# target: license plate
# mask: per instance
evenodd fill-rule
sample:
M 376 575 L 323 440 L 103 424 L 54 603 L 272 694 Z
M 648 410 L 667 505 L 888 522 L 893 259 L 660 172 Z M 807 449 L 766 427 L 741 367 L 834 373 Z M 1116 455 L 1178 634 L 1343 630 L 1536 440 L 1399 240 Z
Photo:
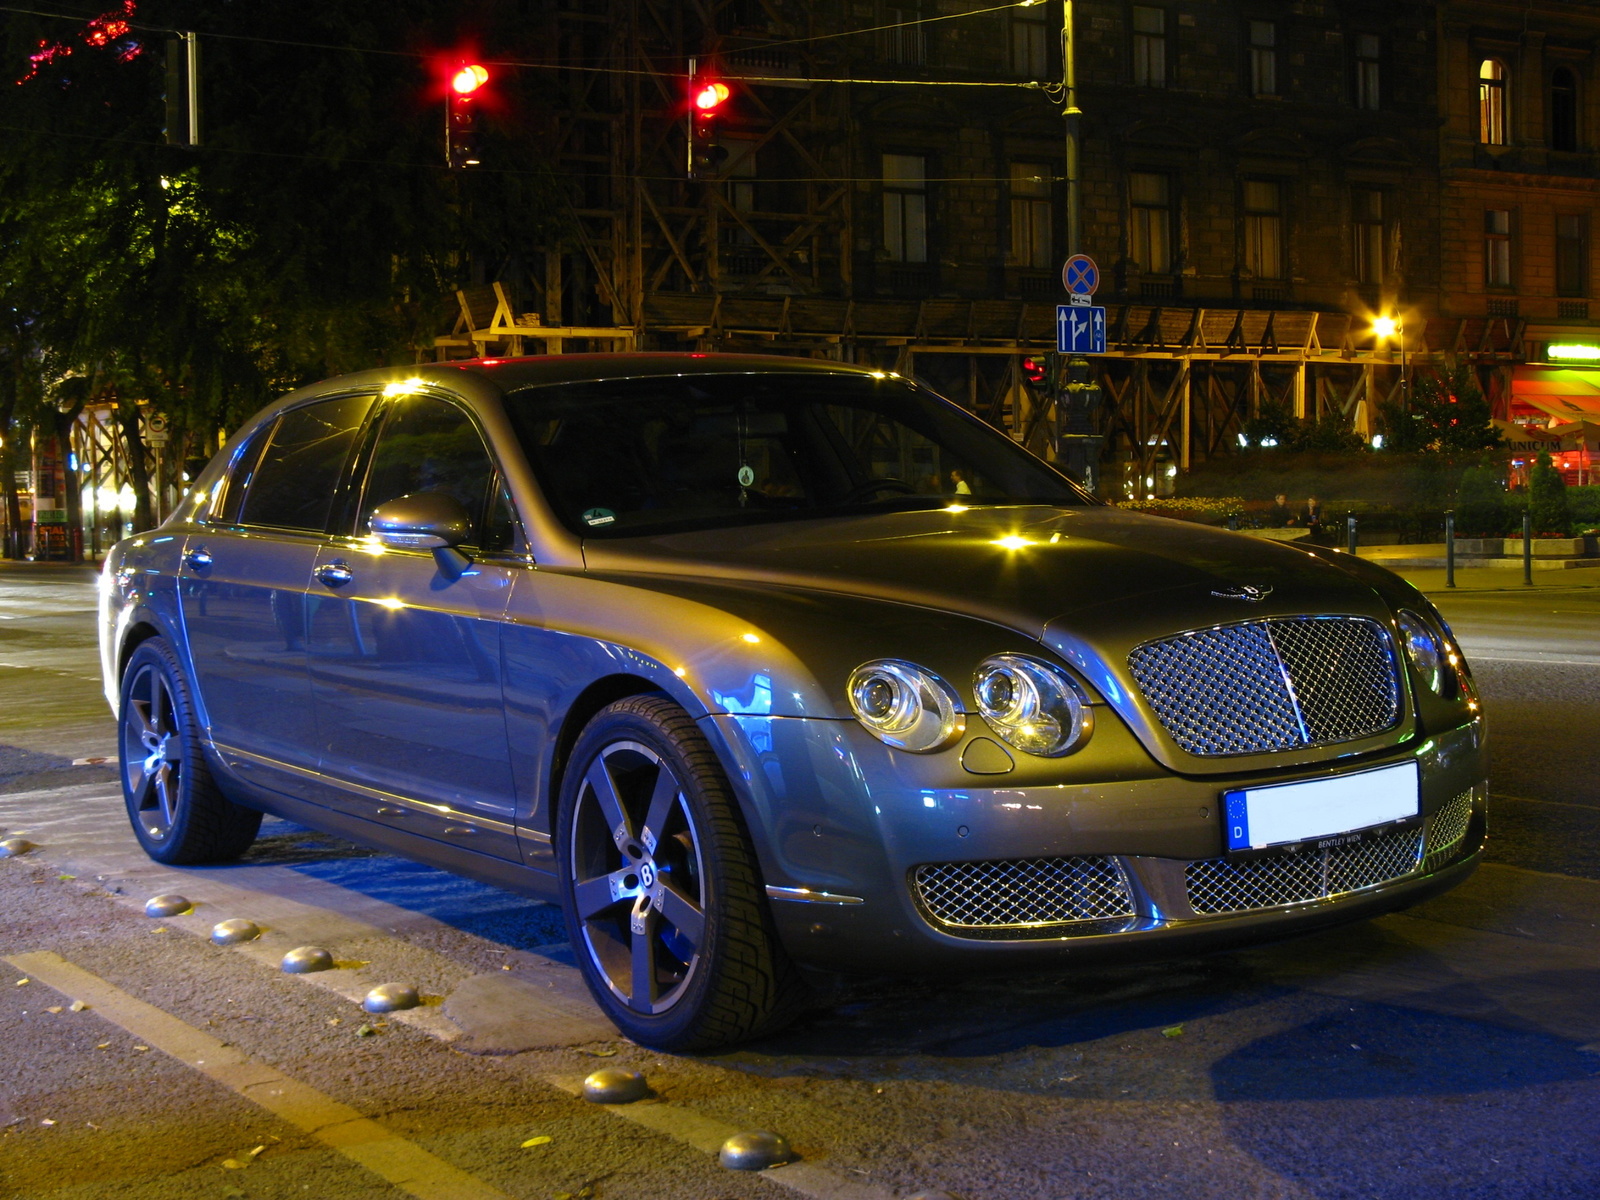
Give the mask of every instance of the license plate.
M 1378 769 L 1289 784 L 1228 791 L 1223 796 L 1227 844 L 1230 854 L 1270 850 L 1309 842 L 1327 846 L 1357 841 L 1380 828 L 1420 820 L 1420 774 L 1415 761 Z

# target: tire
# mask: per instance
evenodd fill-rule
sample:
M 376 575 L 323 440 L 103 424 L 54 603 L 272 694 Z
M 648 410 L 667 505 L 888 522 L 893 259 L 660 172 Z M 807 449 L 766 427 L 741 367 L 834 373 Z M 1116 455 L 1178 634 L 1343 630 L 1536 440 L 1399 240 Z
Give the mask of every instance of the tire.
M 215 783 L 204 758 L 202 738 L 188 682 L 172 648 L 164 638 L 152 637 L 136 647 L 122 676 L 119 710 L 119 761 L 124 798 L 136 838 L 149 857 L 168 865 L 191 865 L 229 861 L 238 857 L 255 841 L 263 813 L 229 802 Z
M 594 717 L 574 745 L 559 797 L 556 844 L 565 916 L 576 959 L 596 1000 L 625 1036 L 643 1045 L 679 1052 L 712 1049 L 772 1032 L 791 1020 L 805 1002 L 806 990 L 777 938 L 749 837 L 717 757 L 695 722 L 677 705 L 661 695 L 638 695 L 615 702 Z

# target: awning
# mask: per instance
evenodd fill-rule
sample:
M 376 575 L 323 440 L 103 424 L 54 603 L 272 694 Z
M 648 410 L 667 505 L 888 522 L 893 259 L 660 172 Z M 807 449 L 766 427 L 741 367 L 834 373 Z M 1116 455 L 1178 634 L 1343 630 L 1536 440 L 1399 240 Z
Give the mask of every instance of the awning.
M 1568 421 L 1580 420 L 1590 416 L 1600 416 L 1600 370 L 1575 368 L 1547 368 L 1517 365 L 1514 369 L 1512 396 L 1514 402 Z

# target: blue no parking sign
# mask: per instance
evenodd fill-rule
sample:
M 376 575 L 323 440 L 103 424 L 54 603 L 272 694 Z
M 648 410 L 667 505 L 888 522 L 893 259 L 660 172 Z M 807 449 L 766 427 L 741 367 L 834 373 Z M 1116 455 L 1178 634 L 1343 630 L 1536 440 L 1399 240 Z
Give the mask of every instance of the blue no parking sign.
M 1058 352 L 1064 354 L 1104 354 L 1106 350 L 1106 308 L 1101 306 L 1057 305 Z
M 1067 291 L 1076 296 L 1092 296 L 1098 289 L 1099 276 L 1097 264 L 1089 256 L 1082 254 L 1074 254 L 1065 262 L 1062 273 L 1063 283 Z

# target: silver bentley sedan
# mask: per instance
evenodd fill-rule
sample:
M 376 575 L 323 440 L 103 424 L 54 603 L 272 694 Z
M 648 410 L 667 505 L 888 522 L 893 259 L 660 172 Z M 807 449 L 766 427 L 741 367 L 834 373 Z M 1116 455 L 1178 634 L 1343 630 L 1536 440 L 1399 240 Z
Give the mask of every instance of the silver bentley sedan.
M 952 971 L 1179 952 L 1270 939 L 1400 908 L 1454 885 L 1473 869 L 1485 835 L 1484 722 L 1468 666 L 1440 614 L 1408 583 L 1356 557 L 1117 511 L 980 420 L 904 377 L 827 362 L 713 355 L 623 355 L 481 361 L 351 374 L 284 396 L 241 428 L 162 527 L 116 545 L 102 575 L 101 649 L 106 695 L 119 717 L 122 781 L 135 837 L 162 863 L 223 862 L 246 852 L 266 811 L 560 904 L 593 997 L 629 1038 L 666 1049 L 708 1048 L 772 1031 L 805 1003 L 812 972 Z

